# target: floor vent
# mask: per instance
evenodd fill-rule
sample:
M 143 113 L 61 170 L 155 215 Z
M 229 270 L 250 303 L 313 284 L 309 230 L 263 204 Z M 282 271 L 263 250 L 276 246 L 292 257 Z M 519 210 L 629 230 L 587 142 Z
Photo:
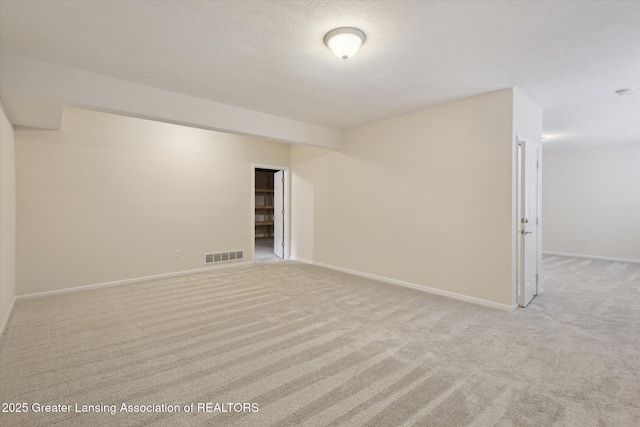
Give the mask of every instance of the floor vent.
M 205 264 L 224 262 L 230 261 L 243 260 L 244 256 L 243 251 L 230 251 L 232 252 L 213 253 L 205 254 Z

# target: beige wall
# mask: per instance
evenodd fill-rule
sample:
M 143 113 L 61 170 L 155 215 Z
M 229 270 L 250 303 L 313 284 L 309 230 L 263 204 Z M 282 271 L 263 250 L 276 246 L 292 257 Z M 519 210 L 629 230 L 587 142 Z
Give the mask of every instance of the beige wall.
M 292 187 L 293 257 L 433 288 L 512 307 L 514 302 L 514 180 L 514 126 L 527 127 L 514 118 L 514 91 L 509 89 L 361 127 L 345 132 L 342 151 L 335 152 L 299 146 L 292 146 Z M 541 127 L 539 109 L 537 116 L 537 128 Z
M 18 240 L 17 293 L 22 295 L 203 268 L 203 253 L 244 249 L 247 260 L 251 255 L 253 214 L 251 210 L 252 163 L 289 166 L 289 145 L 222 133 L 77 109 L 65 109 L 62 131 L 16 130 Z M 176 259 L 175 250 L 181 249 L 181 257 Z
M 18 229 L 17 295 L 22 295 L 203 268 L 203 253 L 241 249 L 251 255 L 251 164 L 292 166 L 292 254 L 295 258 L 414 284 L 510 307 L 514 304 L 514 134 L 534 139 L 539 132 L 539 111 L 516 90 L 509 89 L 357 128 L 344 132 L 344 148 L 338 152 L 303 146 L 298 146 L 77 109 L 66 109 L 61 132 L 16 130 L 17 151 Z M 526 120 L 535 111 L 533 123 Z
M 626 145 L 603 146 L 563 151 L 549 151 L 544 153 L 543 172 L 544 183 L 543 202 L 544 231 L 543 238 L 543 249 L 547 251 L 572 254 L 597 256 L 640 261 L 640 174 L 640 144 L 628 144 Z M 581 244 L 580 240 L 587 240 L 588 244 Z
M 4 329 L 15 299 L 16 269 L 16 191 L 15 168 L 15 144 L 13 128 L 5 113 L 4 107 L 0 101 L 0 334 Z

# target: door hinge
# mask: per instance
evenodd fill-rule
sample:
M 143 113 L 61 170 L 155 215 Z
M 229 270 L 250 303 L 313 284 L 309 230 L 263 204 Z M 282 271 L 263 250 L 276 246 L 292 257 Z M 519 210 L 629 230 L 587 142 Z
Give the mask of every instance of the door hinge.
M 281 245 L 284 249 L 285 244 L 284 240 L 283 242 L 282 240 Z
M 536 275 L 536 283 L 537 285 L 539 281 L 539 277 L 537 273 Z
M 285 182 L 284 177 L 285 176 L 281 177 L 281 182 L 284 183 Z
M 539 168 L 539 161 L 537 161 L 536 164 L 536 168 Z
M 539 219 L 537 217 L 536 219 L 536 225 L 540 224 L 539 223 Z
M 283 216 L 285 214 L 285 210 L 283 208 L 282 213 Z

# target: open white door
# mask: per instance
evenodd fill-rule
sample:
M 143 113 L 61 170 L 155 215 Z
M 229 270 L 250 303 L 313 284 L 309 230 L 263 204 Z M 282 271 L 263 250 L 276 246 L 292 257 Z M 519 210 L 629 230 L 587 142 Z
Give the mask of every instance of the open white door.
M 274 174 L 274 253 L 277 257 L 282 258 L 284 257 L 284 171 L 279 171 Z
M 518 304 L 525 308 L 538 292 L 538 185 L 539 149 L 523 141 L 519 144 L 520 154 L 520 197 L 521 214 L 519 219 L 520 247 L 520 276 L 518 294 Z

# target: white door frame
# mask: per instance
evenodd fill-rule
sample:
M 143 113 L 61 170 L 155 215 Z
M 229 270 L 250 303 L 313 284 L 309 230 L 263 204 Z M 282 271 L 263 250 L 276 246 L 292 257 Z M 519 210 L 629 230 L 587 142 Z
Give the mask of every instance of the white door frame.
M 291 188 L 290 177 L 291 176 L 289 167 L 275 165 L 257 164 L 252 164 L 251 175 L 251 219 L 251 258 L 255 264 L 255 173 L 256 169 L 268 169 L 278 171 L 283 171 L 285 180 L 284 187 L 284 198 L 283 202 L 285 212 L 283 216 L 284 234 L 284 243 L 285 243 L 283 260 L 290 259 L 290 239 L 290 192 Z
M 284 171 L 276 171 L 273 175 L 274 188 L 273 199 L 273 203 L 274 209 L 273 214 L 273 235 L 274 239 L 273 248 L 273 252 L 278 258 L 282 259 L 284 256 L 284 224 L 283 219 L 286 211 L 284 208 L 284 185 L 285 181 L 284 176 Z
M 516 302 L 519 307 L 525 306 L 529 301 L 524 301 L 524 260 L 525 258 L 524 247 L 525 240 L 523 235 L 525 226 L 535 227 L 536 237 L 536 287 L 534 296 L 541 292 L 540 281 L 541 251 L 541 153 L 541 145 L 537 145 L 516 136 L 516 225 L 515 229 L 516 237 Z M 536 151 L 536 170 L 537 192 L 536 197 L 535 224 L 526 224 L 522 223 L 524 216 L 524 194 L 525 182 L 524 178 L 525 168 L 525 146 L 533 147 Z M 534 221 L 532 217 L 529 221 Z

